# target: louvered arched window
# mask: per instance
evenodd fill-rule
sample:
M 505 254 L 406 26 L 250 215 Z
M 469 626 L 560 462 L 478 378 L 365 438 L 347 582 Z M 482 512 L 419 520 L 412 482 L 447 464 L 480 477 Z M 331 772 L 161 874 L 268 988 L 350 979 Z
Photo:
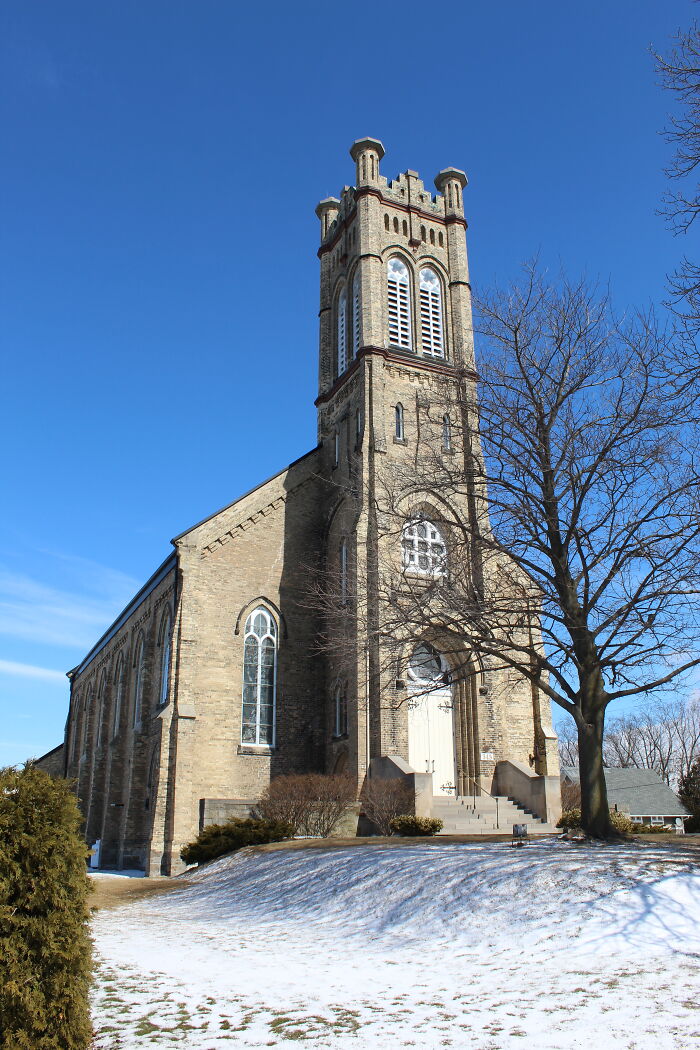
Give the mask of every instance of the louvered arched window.
M 388 314 L 389 322 L 389 338 L 390 344 L 409 350 L 412 348 L 410 302 L 410 281 L 408 269 L 399 257 L 393 257 L 388 261 L 387 280 Z
M 413 519 L 406 524 L 403 529 L 403 561 L 405 570 L 430 575 L 443 575 L 446 571 L 446 546 L 442 535 L 436 525 L 426 519 Z
M 271 615 L 264 607 L 258 607 L 250 615 L 245 624 L 242 714 L 242 728 L 241 739 L 243 744 L 273 746 L 275 735 L 275 703 L 277 647 L 277 627 Z
M 360 347 L 361 304 L 360 279 L 359 269 L 354 276 L 352 291 L 352 349 L 353 357 L 357 357 Z
M 420 300 L 422 353 L 438 357 L 444 356 L 442 292 L 440 281 L 436 273 L 431 268 L 423 268 L 420 272 Z
M 345 289 L 338 298 L 337 317 L 337 364 L 338 376 L 342 375 L 345 371 L 347 367 L 347 295 Z
M 161 706 L 166 704 L 168 699 L 169 677 L 171 658 L 171 645 L 172 627 L 170 613 L 168 609 L 164 614 L 161 623 L 159 640 L 160 650 L 160 676 L 159 703 Z

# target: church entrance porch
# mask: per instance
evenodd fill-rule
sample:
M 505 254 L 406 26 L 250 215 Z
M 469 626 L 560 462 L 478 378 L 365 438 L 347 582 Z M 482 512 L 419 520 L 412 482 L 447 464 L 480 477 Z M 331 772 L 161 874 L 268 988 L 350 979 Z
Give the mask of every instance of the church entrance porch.
M 480 795 L 476 687 L 474 678 L 454 684 L 450 683 L 449 668 L 444 658 L 428 644 L 421 643 L 414 650 L 409 661 L 408 734 L 409 749 L 408 760 L 412 769 L 419 773 L 429 773 L 432 777 L 432 792 L 434 797 L 460 797 Z

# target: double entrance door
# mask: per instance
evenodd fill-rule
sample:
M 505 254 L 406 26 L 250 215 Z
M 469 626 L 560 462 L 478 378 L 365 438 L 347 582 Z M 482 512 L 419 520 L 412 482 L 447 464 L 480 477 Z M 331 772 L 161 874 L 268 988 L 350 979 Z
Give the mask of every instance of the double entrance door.
M 408 700 L 409 765 L 417 772 L 433 774 L 433 795 L 455 796 L 456 775 L 455 758 L 454 706 L 451 687 L 447 684 L 426 692 L 418 692 L 415 686 Z

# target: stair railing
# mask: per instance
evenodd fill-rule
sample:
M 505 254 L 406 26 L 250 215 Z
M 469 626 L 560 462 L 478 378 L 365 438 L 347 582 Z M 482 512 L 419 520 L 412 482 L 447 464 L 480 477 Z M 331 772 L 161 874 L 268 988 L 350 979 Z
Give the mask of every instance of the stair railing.
M 485 788 L 472 777 L 466 777 L 472 786 L 472 797 L 473 801 L 472 808 L 474 813 L 476 810 L 477 787 L 480 792 L 485 793 L 495 801 L 496 805 L 496 826 L 497 830 L 500 830 L 499 814 L 499 800 L 498 796 L 494 795 Z

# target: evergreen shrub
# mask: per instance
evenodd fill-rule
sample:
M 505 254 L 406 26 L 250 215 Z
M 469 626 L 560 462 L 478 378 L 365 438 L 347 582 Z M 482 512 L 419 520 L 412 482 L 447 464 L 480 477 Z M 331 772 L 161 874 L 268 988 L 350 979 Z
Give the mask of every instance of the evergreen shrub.
M 86 870 L 87 849 L 80 834 L 82 818 L 69 782 L 53 778 L 30 764 L 20 770 L 11 767 L 0 770 L 0 1050 L 87 1050 L 92 1038 L 88 999 L 91 976 L 91 944 L 86 903 L 89 886 Z
M 403 815 L 395 818 L 390 821 L 390 829 L 402 836 L 431 836 L 443 829 L 443 821 L 437 818 L 431 818 L 408 815 Z
M 693 816 L 685 822 L 685 831 L 690 832 L 700 832 L 700 758 L 697 758 L 680 780 L 678 793 L 680 800 Z
M 294 836 L 294 827 L 288 823 L 283 821 L 249 818 L 232 818 L 223 824 L 210 824 L 200 831 L 195 841 L 185 846 L 181 851 L 180 857 L 187 864 L 204 863 L 244 847 L 288 839 Z
M 633 823 L 627 815 L 615 810 L 610 810 L 610 819 L 613 827 L 619 834 L 634 834 L 638 826 Z M 564 810 L 555 827 L 568 831 L 581 828 L 581 812 L 580 808 L 570 808 L 572 809 Z

